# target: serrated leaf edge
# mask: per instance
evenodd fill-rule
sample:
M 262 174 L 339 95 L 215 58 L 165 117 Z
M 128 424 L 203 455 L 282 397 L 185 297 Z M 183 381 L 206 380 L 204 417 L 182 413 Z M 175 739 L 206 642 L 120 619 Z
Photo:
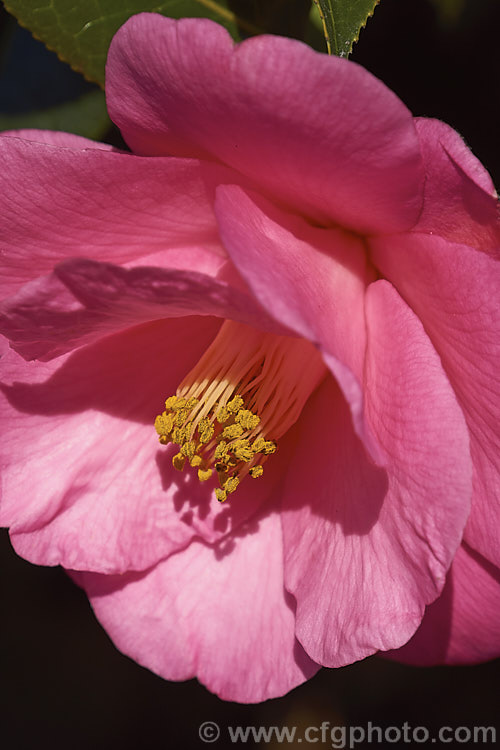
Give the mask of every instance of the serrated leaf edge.
M 352 52 L 353 46 L 359 39 L 360 33 L 366 26 L 369 18 L 373 17 L 376 8 L 379 4 L 381 0 L 374 0 L 374 4 L 372 10 L 368 12 L 363 23 L 359 27 L 356 36 L 350 42 L 349 47 L 345 50 L 339 51 L 335 39 L 335 22 L 333 9 L 329 2 L 331 16 L 327 19 L 321 5 L 321 0 L 313 0 L 316 7 L 322 23 L 328 54 L 335 54 L 341 57 L 347 58 Z M 331 36 L 328 27 L 331 26 L 333 33 Z M 335 51 L 332 50 L 332 44 L 335 44 Z
M 376 0 L 372 10 L 368 13 L 364 22 L 359 28 L 357 36 L 352 40 L 350 47 L 347 53 L 347 56 L 351 54 L 354 44 L 358 42 L 361 31 L 366 28 L 369 19 L 372 18 L 376 9 L 380 3 L 380 0 Z
M 55 53 L 60 61 L 68 65 L 73 71 L 82 75 L 87 82 L 96 83 L 104 91 L 104 82 L 95 78 L 90 77 L 83 71 L 75 66 L 67 59 L 61 55 L 57 49 L 53 47 L 43 39 L 35 32 L 9 7 L 8 3 L 4 2 L 4 6 L 8 13 L 14 17 L 20 26 L 30 32 L 33 38 L 45 45 L 48 50 Z

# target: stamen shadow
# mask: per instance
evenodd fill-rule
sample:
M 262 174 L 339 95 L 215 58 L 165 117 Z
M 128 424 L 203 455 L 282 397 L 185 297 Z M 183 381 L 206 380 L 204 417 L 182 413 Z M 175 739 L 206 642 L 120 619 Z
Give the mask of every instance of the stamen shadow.
M 183 472 L 172 471 L 172 458 L 176 451 L 175 446 L 169 446 L 164 449 L 158 450 L 155 459 L 160 474 L 163 490 L 168 491 L 174 484 L 176 489 L 173 495 L 173 504 L 181 522 L 192 527 L 196 521 L 200 522 L 209 521 L 214 532 L 223 535 L 221 539 L 213 544 L 214 554 L 217 559 L 221 559 L 231 552 L 236 546 L 236 538 L 242 538 L 250 533 L 256 533 L 260 527 L 257 521 L 246 519 L 248 507 L 244 500 L 235 496 L 235 500 L 231 499 L 220 505 L 214 510 L 214 489 L 218 484 L 215 478 L 203 483 L 198 480 L 195 470 L 186 467 Z M 252 511 L 256 505 L 252 502 Z M 232 538 L 224 536 L 230 533 Z
M 177 488 L 173 498 L 174 508 L 179 513 L 185 508 L 184 515 L 180 519 L 189 524 L 195 512 L 200 519 L 204 520 L 209 515 L 211 502 L 212 487 L 210 482 L 210 489 L 207 485 L 199 482 L 195 473 L 187 467 L 181 472 L 172 469 L 172 457 L 177 452 L 173 446 L 169 446 L 163 450 L 158 450 L 155 459 L 160 475 L 163 490 L 168 490 L 174 483 Z

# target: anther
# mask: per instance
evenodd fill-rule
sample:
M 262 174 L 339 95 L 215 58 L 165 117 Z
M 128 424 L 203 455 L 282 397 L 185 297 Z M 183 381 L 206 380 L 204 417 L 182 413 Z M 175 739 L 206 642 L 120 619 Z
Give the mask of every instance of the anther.
M 197 473 L 199 481 L 206 482 L 213 477 L 218 479 L 220 486 L 215 489 L 216 498 L 222 503 L 234 492 L 246 474 L 255 479 L 263 475 L 263 464 L 277 449 L 276 442 L 296 421 L 309 396 L 325 375 L 326 369 L 316 349 L 304 340 L 267 333 L 227 320 L 213 341 L 199 361 L 179 386 L 176 394 L 165 399 L 165 410 L 155 418 L 155 428 L 160 443 L 165 445 L 171 442 L 179 447 L 172 459 L 173 467 L 182 472 L 187 462 Z

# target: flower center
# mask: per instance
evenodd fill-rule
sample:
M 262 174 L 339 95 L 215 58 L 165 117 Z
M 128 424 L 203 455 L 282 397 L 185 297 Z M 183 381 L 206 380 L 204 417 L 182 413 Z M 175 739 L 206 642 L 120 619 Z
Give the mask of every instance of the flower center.
M 220 486 L 214 492 L 221 503 L 234 491 L 245 476 L 257 478 L 263 475 L 265 460 L 277 450 L 277 441 L 297 420 L 306 401 L 327 372 L 318 352 L 311 343 L 302 339 L 265 333 L 232 321 L 225 321 L 215 339 L 179 386 L 176 393 L 166 399 L 164 412 L 156 417 L 155 426 L 161 444 L 174 443 L 180 448 L 172 460 L 174 468 L 182 472 L 187 461 L 197 471 L 200 482 L 208 480 L 216 470 Z

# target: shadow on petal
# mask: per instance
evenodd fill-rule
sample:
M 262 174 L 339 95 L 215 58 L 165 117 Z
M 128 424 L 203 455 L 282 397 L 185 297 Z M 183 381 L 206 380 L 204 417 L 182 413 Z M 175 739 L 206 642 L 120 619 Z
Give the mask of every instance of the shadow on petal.
M 161 411 L 164 399 L 175 391 L 178 384 L 199 358 L 217 332 L 221 320 L 215 318 L 191 316 L 183 318 L 161 320 L 132 327 L 118 334 L 106 337 L 48 365 L 47 370 L 52 372 L 45 382 L 39 383 L 14 381 L 11 385 L 2 385 L 2 390 L 13 407 L 20 412 L 50 416 L 79 413 L 92 409 L 126 420 L 153 425 L 156 414 Z M 33 365 L 19 361 L 12 376 L 32 378 Z

